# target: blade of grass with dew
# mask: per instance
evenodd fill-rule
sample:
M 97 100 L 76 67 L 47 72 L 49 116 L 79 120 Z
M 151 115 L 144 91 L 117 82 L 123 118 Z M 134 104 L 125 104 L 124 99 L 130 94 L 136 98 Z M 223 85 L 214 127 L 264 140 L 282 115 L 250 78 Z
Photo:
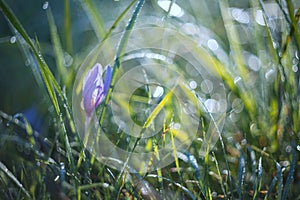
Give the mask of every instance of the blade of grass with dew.
M 262 166 L 262 157 L 260 157 L 259 160 L 257 170 L 257 174 L 256 185 L 255 192 L 253 196 L 253 199 L 257 199 L 257 196 L 261 189 L 262 181 L 262 175 L 263 171 Z
M 234 25 L 235 25 L 229 13 L 229 7 L 228 0 L 220 0 L 219 3 L 221 14 L 227 35 L 227 38 L 229 42 L 230 47 L 234 53 L 233 58 L 237 67 L 239 74 L 244 81 L 248 72 L 246 69 L 245 62 L 243 57 L 242 50 L 241 46 L 238 44 L 240 40 L 239 37 L 238 33 Z
M 285 187 L 284 185 L 282 199 L 284 200 L 288 198 L 288 194 L 293 180 L 294 179 L 294 175 L 297 162 L 296 148 L 295 145 L 296 147 L 295 143 L 293 146 L 292 153 L 292 160 L 290 166 L 289 172 L 287 178 L 285 182 Z
M 217 172 L 218 176 L 221 177 L 222 177 L 218 161 L 214 152 L 212 152 L 212 156 L 213 156 Z M 225 189 L 223 181 L 223 179 L 219 180 L 219 181 L 221 188 L 222 191 L 225 199 L 229 198 L 227 196 L 227 188 Z
M 275 161 L 277 172 L 276 176 L 273 178 L 268 190 L 267 194 L 264 199 L 266 200 L 269 199 L 273 190 L 273 189 L 278 181 L 279 183 L 282 177 L 282 172 L 281 167 L 279 163 Z M 281 190 L 280 192 L 278 188 L 277 192 L 278 190 L 278 196 L 281 196 Z
M 56 66 L 58 70 L 59 74 L 62 79 L 62 83 L 67 86 L 69 86 L 68 81 L 68 73 L 64 65 L 64 55 L 60 40 L 57 30 L 57 29 L 52 12 L 50 6 L 47 7 L 46 11 L 48 19 L 50 32 L 51 40 L 53 44 L 54 54 L 55 54 Z
M 170 15 L 171 11 L 172 8 L 175 3 L 176 0 L 171 0 L 171 1 L 168 8 L 166 15 L 166 18 L 168 18 L 172 15 Z
M 42 76 L 50 97 L 54 106 L 56 112 L 59 114 L 59 108 L 55 93 L 52 85 L 49 81 L 48 73 L 46 72 L 45 71 L 46 65 L 42 56 L 39 52 L 21 24 L 14 14 L 6 4 L 3 0 L 0 1 L 0 6 L 1 10 L 11 25 L 18 31 L 25 41 L 30 47 L 32 50 L 39 65 Z
M 36 47 L 15 15 L 3 0 L 0 0 L 0 6 L 1 10 L 7 19 L 10 23 L 20 34 L 29 46 L 33 52 L 38 64 L 43 80 L 45 84 L 51 100 L 54 106 L 56 113 L 59 117 L 61 125 L 62 132 L 64 135 L 66 148 L 67 150 L 67 157 L 72 169 L 72 171 L 75 176 L 75 170 L 74 159 L 72 155 L 71 149 L 66 130 L 65 125 L 63 120 L 63 116 L 60 110 L 59 106 L 54 89 L 54 87 L 59 94 L 62 99 L 64 98 L 61 90 L 59 86 L 44 59 L 37 47 Z M 37 46 L 38 46 L 38 42 L 36 41 L 37 42 Z
M 49 68 L 43 59 L 41 54 L 38 56 L 42 59 L 40 60 L 44 63 L 39 63 L 40 66 L 44 65 L 44 70 L 41 66 L 41 73 L 43 76 L 44 82 L 50 87 L 47 87 L 47 88 L 50 94 L 51 92 L 53 96 L 53 100 L 51 101 L 55 101 L 57 105 L 56 112 L 59 118 L 60 126 L 61 130 L 63 134 L 67 156 L 68 161 L 71 167 L 71 170 L 74 174 L 75 176 L 76 171 L 75 162 L 72 153 L 72 151 L 68 137 L 68 136 L 65 124 L 63 118 L 63 114 L 61 111 L 57 100 L 55 91 L 53 87 L 54 84 L 51 84 L 55 82 L 57 85 L 57 82 L 51 80 L 51 75 L 53 76 Z M 59 87 L 59 90 L 62 94 L 62 92 Z M 38 41 L 36 41 L 38 47 Z M 54 77 L 53 80 L 55 80 Z
M 244 199 L 243 195 L 244 189 L 244 182 L 246 170 L 245 169 L 245 159 L 242 151 L 240 151 L 239 167 L 238 172 L 238 185 L 237 190 L 238 188 L 239 199 Z
M 191 199 L 196 200 L 197 198 L 195 196 L 189 189 L 185 187 L 181 184 L 174 181 L 168 178 L 164 177 L 159 177 L 155 174 L 149 174 L 145 177 L 161 178 L 164 180 L 166 180 L 166 181 L 171 183 L 178 187 L 186 193 L 188 194 Z
M 138 16 L 142 9 L 145 2 L 145 0 L 138 0 L 138 1 L 131 17 L 125 29 L 125 31 L 121 37 L 118 47 L 115 57 L 115 60 L 113 68 L 111 83 L 110 87 L 107 94 L 105 98 L 105 103 L 101 113 L 99 122 L 101 127 L 103 122 L 106 110 L 107 105 L 111 96 L 112 91 L 115 83 L 119 68 L 121 64 L 123 53 L 127 45 L 128 40 L 131 32 L 132 31 Z M 124 170 L 122 170 L 119 175 L 117 179 L 118 181 L 116 182 L 119 182 Z M 124 165 L 123 169 L 125 169 L 126 166 L 125 166 L 130 158 L 130 154 L 127 160 Z M 133 149 L 137 144 L 139 140 L 138 138 L 135 143 Z M 100 136 L 97 136 L 96 141 L 98 141 L 99 137 Z M 100 133 L 96 134 L 99 135 Z
M 222 118 L 226 116 L 225 112 L 221 117 L 219 121 L 216 121 L 210 112 L 208 112 L 208 111 L 201 99 L 198 95 L 196 95 L 199 102 L 202 107 L 206 109 L 206 111 L 209 115 L 210 119 L 211 118 L 213 126 L 213 130 L 218 134 L 220 143 L 221 145 L 223 155 L 225 159 L 226 169 L 227 167 L 228 172 L 230 172 L 229 164 L 227 158 L 226 160 L 227 155 L 226 153 L 224 141 L 221 133 L 218 127 L 218 125 L 222 119 Z M 234 181 L 233 180 L 230 174 L 227 176 L 229 177 L 229 181 L 230 183 Z M 206 158 L 208 159 L 208 149 L 207 148 L 207 153 L 205 155 Z M 233 189 L 231 185 L 230 186 L 231 192 L 233 192 Z M 210 137 L 209 135 L 208 138 Z M 207 159 L 207 163 L 208 161 Z
M 80 2 L 87 15 L 89 18 L 96 35 L 99 41 L 100 41 L 105 37 L 106 33 L 104 24 L 98 11 L 96 7 L 93 3 L 92 0 L 76 0 Z
M 173 94 L 174 90 L 175 89 L 177 85 L 175 85 L 164 97 L 159 103 L 153 110 L 148 117 L 143 126 L 143 128 L 148 128 L 152 122 L 163 108 L 164 106 L 170 99 Z
M 240 40 L 235 27 L 234 28 L 234 23 L 229 14 L 229 9 L 228 0 L 220 0 L 219 3 L 220 9 L 228 39 L 230 46 L 234 54 L 233 55 L 233 59 L 236 65 L 238 72 L 238 74 L 244 81 L 248 79 L 247 78 L 248 71 L 245 64 L 244 58 L 241 46 L 234 40 Z M 250 117 L 253 119 L 255 119 L 257 109 L 256 108 L 255 97 L 254 99 L 253 95 L 247 87 L 243 84 L 240 88 L 240 96 Z
M 253 181 L 253 191 L 254 193 L 253 198 L 254 200 L 257 193 L 257 165 L 256 159 L 255 152 L 251 147 L 247 147 L 247 149 L 250 155 L 251 169 L 251 178 Z
M 99 52 L 101 49 L 102 45 L 111 35 L 113 31 L 118 25 L 125 16 L 133 6 L 139 0 L 133 0 L 124 10 L 118 17 L 114 22 L 113 24 L 108 31 L 98 47 L 98 49 L 94 56 L 91 58 L 88 65 L 91 66 L 93 66 L 97 59 Z M 78 95 L 81 89 L 83 79 L 81 79 L 80 84 L 79 82 L 77 89 L 76 87 L 76 92 Z
M 15 183 L 27 197 L 31 199 L 32 198 L 27 190 L 23 187 L 22 183 L 18 180 L 10 170 L 0 161 L 0 169 Z
M 291 37 L 294 36 L 296 42 L 298 47 L 298 51 L 299 50 L 300 44 L 300 34 L 298 24 L 298 22 L 300 14 L 300 9 L 299 7 L 296 13 L 296 17 L 294 14 L 295 9 L 294 8 L 293 4 L 291 0 L 286 0 L 287 3 L 288 13 L 291 20 L 291 26 L 292 24 L 291 31 L 294 34 L 291 34 Z
M 81 198 L 81 191 L 84 190 L 88 190 L 88 189 L 100 187 L 101 188 L 108 188 L 108 186 L 111 191 L 112 189 L 113 188 L 109 187 L 109 184 L 107 183 L 93 183 L 86 185 L 82 185 L 77 188 L 77 200 L 80 200 Z
M 174 138 L 174 134 L 172 130 L 174 129 L 171 129 L 170 132 L 172 145 L 173 151 L 173 155 L 175 162 L 176 169 L 179 176 L 180 178 L 181 176 L 179 161 L 177 153 L 177 151 Z
M 131 32 L 134 26 L 138 16 L 145 2 L 145 0 L 138 0 L 138 1 L 135 8 L 133 13 L 126 27 L 125 31 L 121 37 L 118 47 L 117 52 L 115 56 L 115 60 L 113 68 L 111 83 L 111 84 L 105 99 L 105 103 L 102 111 L 100 117 L 100 126 L 103 122 L 106 110 L 107 105 L 109 100 L 110 99 L 113 88 L 116 81 L 116 79 L 123 55 L 122 55 L 125 49 Z
M 70 0 L 64 0 L 64 27 L 65 33 L 66 49 L 69 54 L 72 54 L 73 52 L 73 48 L 71 28 L 71 23 L 70 6 Z
M 28 137 L 29 135 L 29 140 L 32 145 L 35 146 L 35 141 L 33 135 L 33 130 L 31 125 L 28 121 L 26 117 L 23 113 L 18 113 L 16 114 L 15 114 L 13 118 L 15 119 L 16 118 L 20 118 L 24 121 L 25 129 L 27 133 Z
M 193 42 L 187 42 L 185 45 L 187 48 L 192 50 L 191 53 L 195 54 L 195 56 L 201 59 L 201 63 L 205 66 L 209 67 L 213 74 L 221 78 L 226 84 L 234 94 L 241 98 L 243 102 L 246 109 L 245 109 L 249 115 L 249 116 L 254 115 L 252 114 L 256 112 L 252 112 L 255 108 L 255 103 L 249 99 L 249 94 L 240 88 L 238 88 L 234 82 L 234 77 L 232 77 L 231 73 L 226 70 L 226 65 L 225 65 L 211 54 L 202 48 L 200 48 Z M 184 37 L 185 41 L 189 41 L 191 39 L 185 36 L 181 36 Z

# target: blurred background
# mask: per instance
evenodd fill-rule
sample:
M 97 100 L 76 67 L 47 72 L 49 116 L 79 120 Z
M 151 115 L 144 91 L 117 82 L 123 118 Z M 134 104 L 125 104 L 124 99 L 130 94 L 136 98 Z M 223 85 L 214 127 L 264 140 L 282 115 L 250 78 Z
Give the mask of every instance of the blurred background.
M 10 114 L 14 114 L 18 112 L 22 112 L 33 106 L 39 107 L 44 100 L 45 93 L 39 89 L 25 56 L 22 53 L 11 28 L 1 13 L 0 18 L 0 97 L 0 109 Z M 84 11 L 81 1 L 75 0 L 70 0 L 72 42 L 73 40 L 72 52 L 67 52 L 64 35 L 64 1 L 58 0 L 50 0 L 49 4 L 52 10 L 58 30 L 61 37 L 62 45 L 70 62 L 72 62 L 74 57 L 90 50 L 99 42 L 93 30 L 88 17 Z M 49 26 L 46 13 L 43 7 L 46 1 L 34 0 L 23 1 L 19 0 L 8 0 L 7 2 L 21 22 L 31 38 L 37 37 L 40 43 L 41 49 L 45 57 L 48 64 L 55 74 L 56 67 L 55 66 L 53 50 L 51 44 Z M 172 14 L 176 17 L 173 22 L 178 24 L 187 23 L 196 23 L 209 29 L 220 38 L 226 50 L 226 36 L 217 0 L 207 1 L 193 1 L 177 0 L 177 4 L 181 6 L 178 10 L 174 10 Z M 127 0 L 116 1 L 112 0 L 95 0 L 94 3 L 97 7 L 105 25 L 108 29 L 115 20 L 130 2 Z M 161 23 L 168 5 L 159 4 L 155 1 L 148 0 L 144 7 L 138 23 Z M 246 9 L 250 6 L 248 1 L 231 1 L 231 6 Z M 120 30 L 127 22 L 125 19 L 122 26 L 119 26 Z M 204 35 L 211 34 L 207 31 Z M 198 18 L 190 17 L 194 15 Z

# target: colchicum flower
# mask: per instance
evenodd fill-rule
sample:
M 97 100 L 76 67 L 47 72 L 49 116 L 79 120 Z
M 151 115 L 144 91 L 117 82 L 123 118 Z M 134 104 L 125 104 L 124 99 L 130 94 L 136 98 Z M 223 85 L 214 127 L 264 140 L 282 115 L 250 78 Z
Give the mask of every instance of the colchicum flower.
M 84 76 L 82 91 L 82 106 L 86 114 L 86 124 L 88 124 L 91 117 L 93 113 L 102 101 L 104 100 L 109 88 L 111 80 L 112 73 L 111 68 L 110 66 L 107 66 L 105 78 L 104 82 L 103 84 L 103 80 L 102 76 L 103 74 L 103 69 L 101 65 L 102 64 L 96 63 L 87 73 L 85 77 Z

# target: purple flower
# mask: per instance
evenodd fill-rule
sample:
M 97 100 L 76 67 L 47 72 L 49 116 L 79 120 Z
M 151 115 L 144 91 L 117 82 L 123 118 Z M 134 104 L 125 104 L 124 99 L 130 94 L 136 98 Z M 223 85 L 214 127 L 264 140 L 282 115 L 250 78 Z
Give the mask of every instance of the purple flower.
M 111 68 L 112 67 L 108 66 L 107 67 L 104 84 L 103 81 L 103 77 L 102 79 L 103 71 L 101 64 L 97 63 L 96 63 L 87 73 L 85 77 L 84 76 L 82 91 L 82 105 L 87 117 L 87 121 L 89 120 L 95 110 L 103 100 L 104 100 L 110 85 L 112 73 Z

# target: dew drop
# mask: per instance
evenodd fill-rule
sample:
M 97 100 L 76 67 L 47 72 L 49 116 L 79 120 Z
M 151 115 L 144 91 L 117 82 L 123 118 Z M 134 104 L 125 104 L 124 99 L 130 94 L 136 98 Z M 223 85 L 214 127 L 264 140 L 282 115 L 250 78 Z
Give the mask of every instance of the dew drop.
M 216 113 L 219 112 L 220 108 L 219 108 L 220 106 L 218 101 L 214 99 L 207 99 L 204 103 L 205 106 L 208 112 L 212 113 Z
M 198 31 L 197 26 L 191 23 L 188 23 L 184 24 L 182 28 L 184 32 L 190 35 L 193 35 L 198 33 Z
M 256 56 L 252 55 L 250 55 L 248 59 L 248 62 L 249 68 L 253 70 L 254 71 L 259 71 L 260 67 L 261 67 L 260 64 L 259 60 Z
M 250 20 L 250 18 L 248 14 L 245 10 L 238 8 L 232 8 L 231 13 L 232 16 L 234 20 L 238 21 L 239 22 L 244 24 L 248 24 Z
M 273 69 L 268 70 L 265 74 L 265 78 L 268 80 L 270 80 L 275 77 L 275 70 Z
M 153 94 L 154 99 L 155 98 L 161 97 L 164 93 L 164 91 L 163 87 L 159 86 L 157 87 L 156 88 Z
M 293 72 L 296 72 L 294 73 L 298 72 L 298 66 L 297 65 L 293 65 L 292 68 Z
M 289 145 L 285 147 L 287 148 L 285 149 L 287 153 L 290 153 L 292 150 L 292 146 Z
M 25 66 L 28 66 L 26 67 L 30 66 L 30 60 L 28 59 L 26 59 L 25 64 Z
M 13 35 L 10 39 L 10 43 L 13 44 L 16 42 L 16 37 L 14 36 Z
M 183 16 L 184 15 L 184 11 L 182 9 L 177 3 L 173 3 L 170 11 L 170 16 L 179 17 Z M 168 12 L 169 10 L 169 8 L 172 2 L 169 0 L 161 0 L 157 2 L 160 7 L 165 11 Z
M 239 113 L 242 112 L 242 111 L 244 107 L 244 105 L 241 99 L 237 98 L 233 100 L 232 104 L 232 108 L 235 113 Z
M 197 83 L 193 80 L 189 82 L 189 85 L 192 90 L 197 88 Z
M 181 126 L 182 125 L 178 123 L 174 123 L 173 127 L 175 130 L 179 130 Z
M 243 79 L 239 76 L 238 76 L 234 78 L 234 84 L 236 84 Z
M 210 94 L 213 90 L 213 85 L 212 81 L 211 81 L 207 79 L 201 82 L 201 86 L 200 86 L 202 91 L 207 94 Z
M 216 51 L 219 47 L 219 46 L 216 40 L 212 39 L 209 39 L 207 43 L 207 45 L 209 48 L 210 49 L 213 51 Z
M 45 10 L 47 9 L 49 5 L 48 1 L 45 1 L 43 4 L 42 9 Z
M 255 15 L 255 19 L 258 24 L 262 26 L 265 26 L 266 25 L 264 19 L 262 10 L 257 10 Z
M 64 64 L 66 67 L 70 67 L 72 65 L 73 61 L 73 59 L 71 55 L 65 52 L 64 55 Z

